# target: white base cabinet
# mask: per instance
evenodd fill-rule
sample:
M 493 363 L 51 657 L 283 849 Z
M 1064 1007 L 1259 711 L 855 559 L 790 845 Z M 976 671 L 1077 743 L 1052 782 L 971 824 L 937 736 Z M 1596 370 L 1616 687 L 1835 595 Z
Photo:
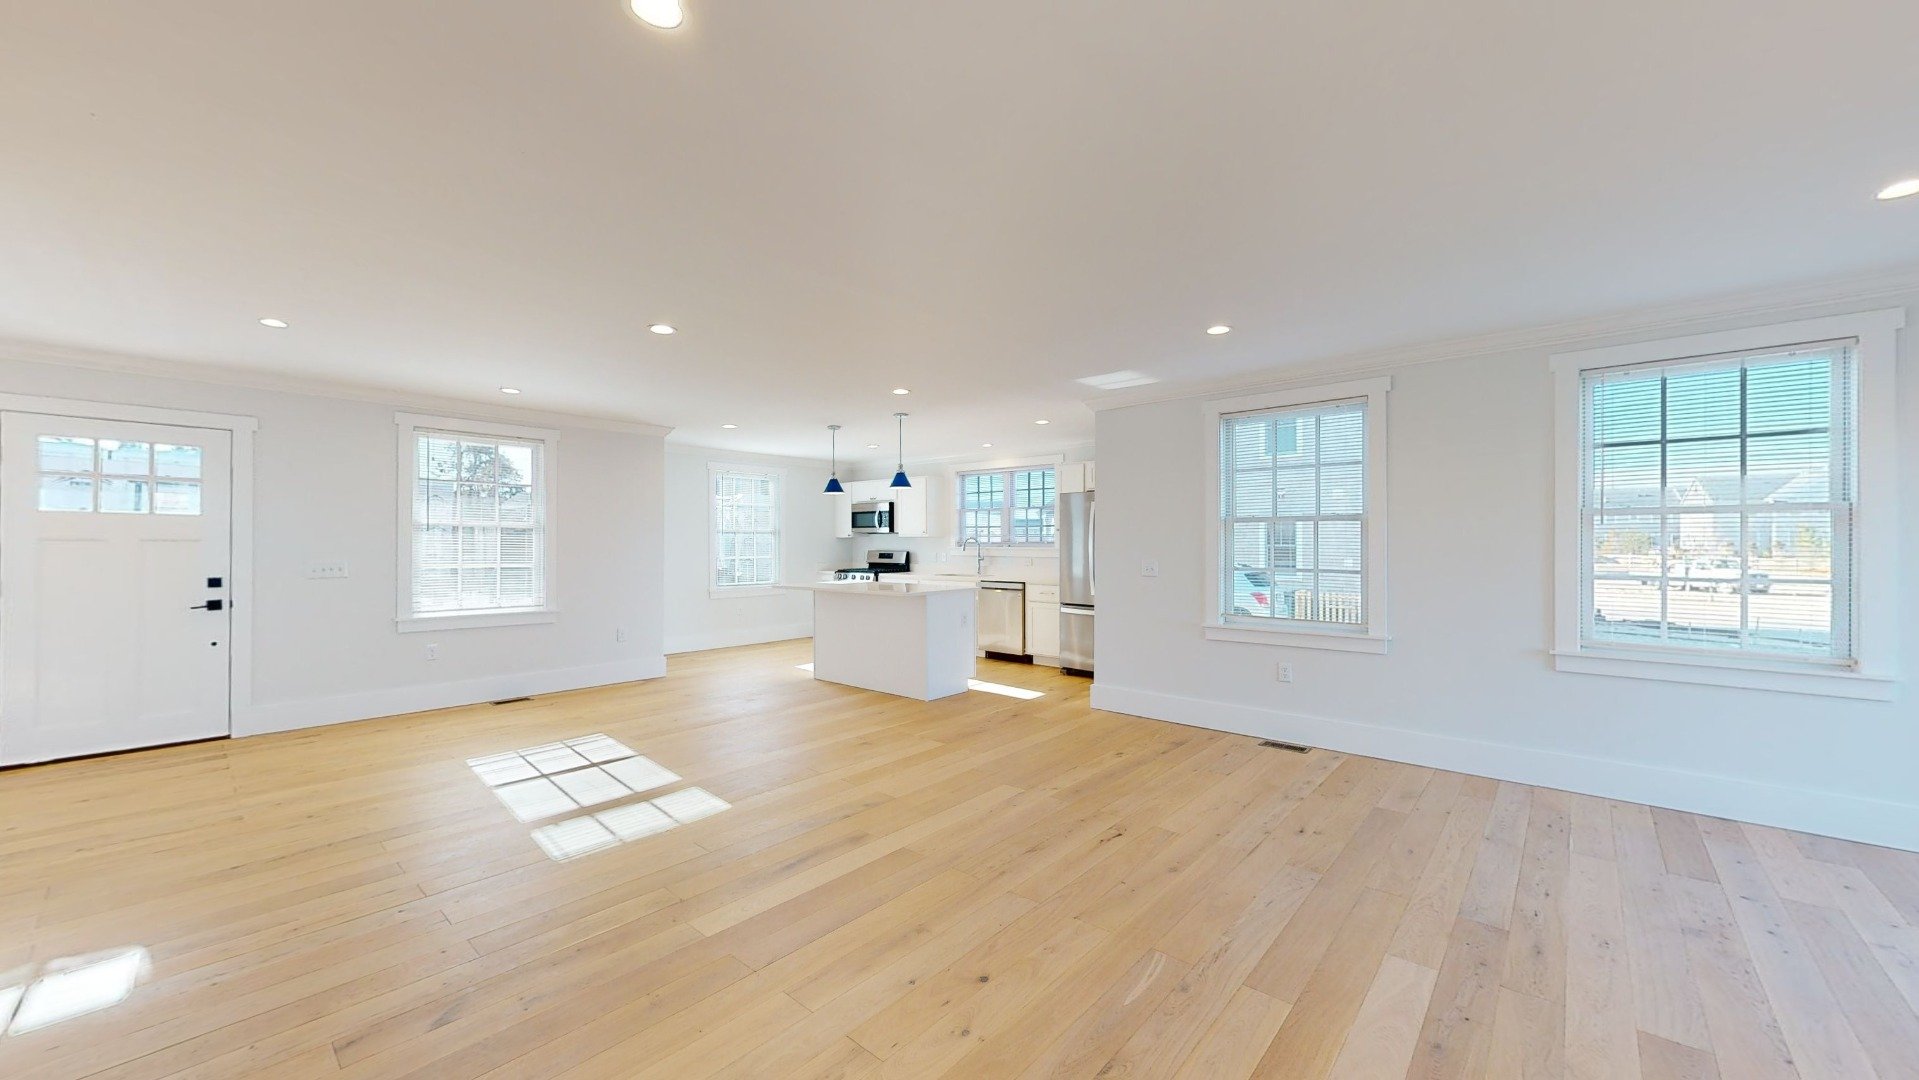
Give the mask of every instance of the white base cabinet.
M 1056 665 L 1059 652 L 1059 590 L 1057 585 L 1029 585 L 1027 591 L 1026 620 L 1026 633 L 1027 651 L 1038 662 Z

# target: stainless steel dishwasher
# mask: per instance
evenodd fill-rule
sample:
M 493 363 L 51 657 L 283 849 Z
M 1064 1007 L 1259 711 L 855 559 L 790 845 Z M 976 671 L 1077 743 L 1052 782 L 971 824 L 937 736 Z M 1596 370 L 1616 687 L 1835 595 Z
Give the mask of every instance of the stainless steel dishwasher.
M 978 587 L 977 622 L 979 647 L 988 657 L 1019 661 L 1030 661 L 1026 646 L 1025 631 L 1025 582 L 1001 581 L 982 580 Z

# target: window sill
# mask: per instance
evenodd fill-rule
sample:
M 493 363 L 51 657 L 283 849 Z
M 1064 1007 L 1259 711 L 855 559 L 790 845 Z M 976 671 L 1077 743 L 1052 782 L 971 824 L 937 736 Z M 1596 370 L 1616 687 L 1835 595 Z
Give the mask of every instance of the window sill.
M 1750 658 L 1684 655 L 1654 652 L 1615 652 L 1589 649 L 1575 651 L 1555 650 L 1552 658 L 1557 671 L 1865 700 L 1892 700 L 1895 680 L 1838 668 Z
M 546 608 L 475 612 L 450 612 L 442 614 L 421 614 L 399 617 L 396 621 L 398 631 L 402 633 L 522 625 L 549 624 L 557 621 L 557 609 Z
M 768 586 L 748 586 L 721 588 L 709 587 L 709 599 L 735 599 L 783 595 L 788 590 L 776 585 Z
M 1205 639 L 1279 646 L 1383 655 L 1387 652 L 1390 639 L 1382 635 L 1294 629 L 1274 629 L 1210 623 L 1201 626 Z

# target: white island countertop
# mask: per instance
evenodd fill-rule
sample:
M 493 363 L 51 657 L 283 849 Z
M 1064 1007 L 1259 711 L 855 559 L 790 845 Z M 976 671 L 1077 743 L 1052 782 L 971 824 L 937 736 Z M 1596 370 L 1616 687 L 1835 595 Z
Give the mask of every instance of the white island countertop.
M 935 593 L 977 590 L 977 585 L 967 581 L 919 581 L 903 583 L 891 582 L 836 581 L 836 582 L 787 583 L 781 588 L 843 595 L 876 596 L 900 598 L 921 597 Z

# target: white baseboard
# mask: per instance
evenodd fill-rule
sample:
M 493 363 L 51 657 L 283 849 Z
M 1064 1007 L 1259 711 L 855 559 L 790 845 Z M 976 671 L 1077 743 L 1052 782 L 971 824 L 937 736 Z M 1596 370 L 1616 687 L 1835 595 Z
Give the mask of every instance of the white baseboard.
M 1090 696 L 1094 708 L 1262 738 L 1299 743 L 1344 752 L 1898 848 L 1919 852 L 1919 806 L 1637 763 L 1286 712 L 1095 683 Z
M 665 674 L 664 656 L 569 668 L 507 674 L 457 682 L 418 685 L 327 697 L 258 704 L 234 711 L 232 735 L 238 737 L 293 730 L 497 700 L 657 678 Z
M 784 625 L 743 627 L 686 635 L 670 635 L 664 652 L 673 655 L 812 637 L 812 624 L 810 618 L 804 621 Z

